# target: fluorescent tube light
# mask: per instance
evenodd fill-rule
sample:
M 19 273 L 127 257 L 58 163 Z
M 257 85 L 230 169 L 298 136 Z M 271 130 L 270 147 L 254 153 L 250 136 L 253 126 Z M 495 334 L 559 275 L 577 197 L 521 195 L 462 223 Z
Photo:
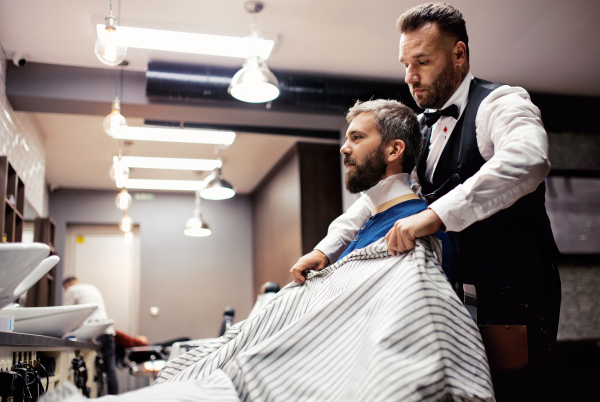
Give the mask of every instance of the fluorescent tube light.
M 194 159 L 172 158 L 142 157 L 128 156 L 122 156 L 122 163 L 129 168 L 170 169 L 204 171 L 211 171 L 221 167 L 223 163 L 219 160 L 207 159 Z
M 117 183 L 117 187 L 124 187 L 128 189 L 162 190 L 185 191 L 197 191 L 203 189 L 205 184 L 202 180 L 162 180 L 140 179 L 126 179 L 128 180 L 121 181 Z
M 152 127 L 131 127 L 127 126 L 122 128 L 114 138 L 129 140 L 161 141 L 170 142 L 217 144 L 230 145 L 235 140 L 236 134 L 230 131 L 209 130 L 195 129 L 166 128 Z
M 272 51 L 274 44 L 274 40 L 258 39 L 255 44 L 250 37 L 238 37 L 181 32 L 151 29 L 117 26 L 117 30 L 123 39 L 127 47 L 198 54 L 243 58 L 247 58 L 255 54 L 266 60 Z M 106 26 L 98 23 L 97 30 L 98 37 L 104 33 Z

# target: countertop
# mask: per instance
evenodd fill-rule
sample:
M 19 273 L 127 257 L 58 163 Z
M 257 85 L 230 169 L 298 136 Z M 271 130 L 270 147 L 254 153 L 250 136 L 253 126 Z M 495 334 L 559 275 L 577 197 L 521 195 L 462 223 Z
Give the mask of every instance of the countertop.
M 75 341 L 64 339 L 46 336 L 28 334 L 13 332 L 6 332 L 0 331 L 0 347 L 5 346 L 25 346 L 61 348 L 82 349 L 87 349 L 100 350 L 100 345 L 97 345 L 91 342 Z

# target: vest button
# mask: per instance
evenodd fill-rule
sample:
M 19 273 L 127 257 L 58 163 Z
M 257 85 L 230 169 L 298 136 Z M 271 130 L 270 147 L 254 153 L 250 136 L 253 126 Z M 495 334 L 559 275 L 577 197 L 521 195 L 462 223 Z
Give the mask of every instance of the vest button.
M 354 239 L 354 241 L 358 241 L 359 237 L 360 236 L 356 236 Z

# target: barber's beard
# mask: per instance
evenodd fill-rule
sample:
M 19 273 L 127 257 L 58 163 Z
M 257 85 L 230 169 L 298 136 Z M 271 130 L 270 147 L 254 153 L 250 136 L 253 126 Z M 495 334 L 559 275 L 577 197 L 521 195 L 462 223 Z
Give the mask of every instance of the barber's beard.
M 441 109 L 453 94 L 457 85 L 457 78 L 454 73 L 451 60 L 448 60 L 443 70 L 438 75 L 429 87 L 426 97 L 418 100 L 413 96 L 418 106 L 424 109 Z M 418 88 L 421 86 L 413 86 L 413 88 Z
M 364 162 L 359 164 L 355 159 L 351 158 L 347 155 L 344 156 L 344 163 L 350 163 L 354 164 L 354 168 L 345 172 L 345 186 L 348 191 L 353 194 L 368 190 L 379 182 L 385 174 L 387 169 L 387 164 L 384 157 L 384 147 L 380 146 L 365 157 Z

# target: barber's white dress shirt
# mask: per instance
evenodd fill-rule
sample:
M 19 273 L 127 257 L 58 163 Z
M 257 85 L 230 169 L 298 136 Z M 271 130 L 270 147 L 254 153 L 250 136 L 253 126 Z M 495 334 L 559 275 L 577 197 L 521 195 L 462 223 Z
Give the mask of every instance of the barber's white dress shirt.
M 514 204 L 518 199 L 534 191 L 545 178 L 550 170 L 548 138 L 542 123 L 540 111 L 531 101 L 529 95 L 523 88 L 504 85 L 495 90 L 481 102 L 476 117 L 476 139 L 480 153 L 486 162 L 477 173 L 429 206 L 439 216 L 448 231 L 461 232 L 470 225 Z M 331 263 L 338 258 L 370 215 L 372 207 L 364 194 L 348 210 L 331 224 L 327 235 L 315 248 L 323 252 Z M 432 178 L 439 159 L 457 121 L 452 117 L 441 117 L 432 128 L 426 172 L 427 179 Z M 442 108 L 456 103 L 462 116 L 467 105 L 469 88 L 473 75 L 469 72 L 459 88 Z M 414 169 L 412 175 L 413 189 L 419 183 Z

